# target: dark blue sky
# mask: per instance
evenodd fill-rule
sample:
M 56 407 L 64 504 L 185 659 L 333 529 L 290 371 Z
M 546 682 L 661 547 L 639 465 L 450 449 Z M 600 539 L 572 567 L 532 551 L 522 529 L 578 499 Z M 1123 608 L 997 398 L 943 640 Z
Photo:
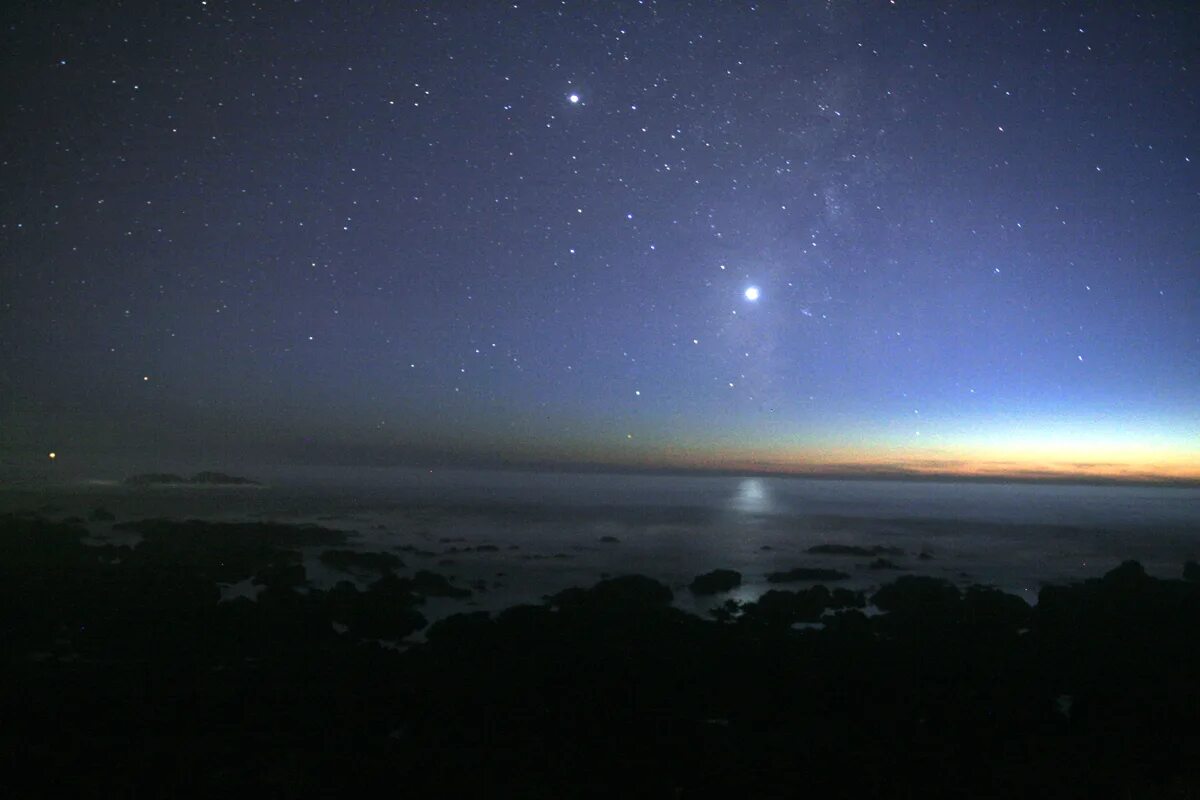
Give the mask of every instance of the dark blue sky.
M 797 470 L 841 469 L 1200 476 L 1200 58 L 1200 9 L 1183 3 L 1081 4 L 791 3 L 240 4 L 209 1 L 178 4 L 38 3 L 4 11 L 5 86 L 0 231 L 0 450 L 7 463 L 125 459 L 297 463 L 541 463 Z

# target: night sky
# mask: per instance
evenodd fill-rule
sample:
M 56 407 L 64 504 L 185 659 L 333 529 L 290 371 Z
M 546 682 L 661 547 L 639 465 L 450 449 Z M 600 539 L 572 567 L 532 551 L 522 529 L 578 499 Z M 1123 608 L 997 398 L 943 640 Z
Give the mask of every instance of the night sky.
M 22 3 L 3 12 L 5 87 L 0 220 L 0 457 L 6 464 L 86 468 L 107 459 L 233 464 L 543 465 L 813 472 L 843 471 L 1200 478 L 1200 9 L 1193 3 L 638 2 L 572 3 L 195 3 Z

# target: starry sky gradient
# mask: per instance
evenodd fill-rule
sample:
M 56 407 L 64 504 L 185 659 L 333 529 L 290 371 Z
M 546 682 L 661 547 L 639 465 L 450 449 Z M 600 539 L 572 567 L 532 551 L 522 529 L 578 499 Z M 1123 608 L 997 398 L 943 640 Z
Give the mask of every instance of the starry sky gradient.
M 0 455 L 8 464 L 126 457 L 231 463 L 490 464 L 1200 478 L 1200 11 L 1184 3 L 799 3 L 196 3 L 31 3 L 3 11 L 5 84 L 0 222 Z

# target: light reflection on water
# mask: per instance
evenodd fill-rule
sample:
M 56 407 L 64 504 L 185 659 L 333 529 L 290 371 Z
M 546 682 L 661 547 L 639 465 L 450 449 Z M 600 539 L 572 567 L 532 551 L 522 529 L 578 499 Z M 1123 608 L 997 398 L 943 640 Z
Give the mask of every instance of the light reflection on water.
M 771 493 L 765 480 L 758 478 L 747 478 L 739 482 L 734 493 L 729 501 L 729 508 L 745 513 L 771 513 L 774 509 Z
M 775 585 L 766 580 L 770 572 L 802 567 L 835 568 L 850 575 L 837 585 L 866 591 L 906 573 L 943 577 L 961 585 L 985 582 L 1032 599 L 1043 580 L 1058 583 L 1101 575 L 1128 557 L 1138 559 L 1155 576 L 1178 576 L 1184 560 L 1200 558 L 1200 490 L 1188 488 L 817 480 L 756 477 L 619 476 L 377 471 L 331 473 L 329 481 L 240 470 L 269 484 L 256 490 L 216 487 L 131 488 L 117 483 L 36 490 L 0 487 L 0 511 L 54 507 L 53 518 L 86 517 L 102 506 L 122 521 L 152 517 L 309 522 L 349 530 L 354 549 L 401 552 L 408 570 L 433 569 L 465 585 L 484 584 L 470 600 L 426 607 L 427 616 L 540 602 L 549 594 L 617 574 L 644 573 L 671 586 L 679 605 L 702 613 L 729 598 L 746 603 L 770 588 L 801 589 L 806 583 Z M 902 571 L 873 571 L 868 558 L 813 554 L 814 544 L 896 547 L 903 555 L 891 557 Z M 738 570 L 745 577 L 742 587 L 726 596 L 693 596 L 687 587 L 695 576 L 717 568 Z M 329 588 L 339 580 L 359 579 L 322 563 L 315 548 L 307 548 L 303 560 L 314 588 Z M 89 523 L 94 543 L 125 544 L 109 523 Z M 480 544 L 494 547 L 488 551 L 463 550 Z

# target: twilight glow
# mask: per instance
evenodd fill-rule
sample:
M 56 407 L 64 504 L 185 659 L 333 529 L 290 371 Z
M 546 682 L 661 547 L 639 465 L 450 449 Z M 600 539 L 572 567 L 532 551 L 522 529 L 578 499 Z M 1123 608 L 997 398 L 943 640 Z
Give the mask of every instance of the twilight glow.
M 409 464 L 1200 481 L 1200 161 L 1195 126 L 1194 14 L 1180 10 L 986 8 L 883 3 L 768 6 L 603 4 L 585 15 L 535 5 L 418 9 L 397 3 L 365 16 L 346 6 L 158 10 L 153 31 L 137 13 L 96 20 L 29 6 L 12 27 L 4 184 L 9 189 L 0 224 L 0 338 L 0 455 L 6 464 L 81 469 L 112 457 L 134 462 Z

